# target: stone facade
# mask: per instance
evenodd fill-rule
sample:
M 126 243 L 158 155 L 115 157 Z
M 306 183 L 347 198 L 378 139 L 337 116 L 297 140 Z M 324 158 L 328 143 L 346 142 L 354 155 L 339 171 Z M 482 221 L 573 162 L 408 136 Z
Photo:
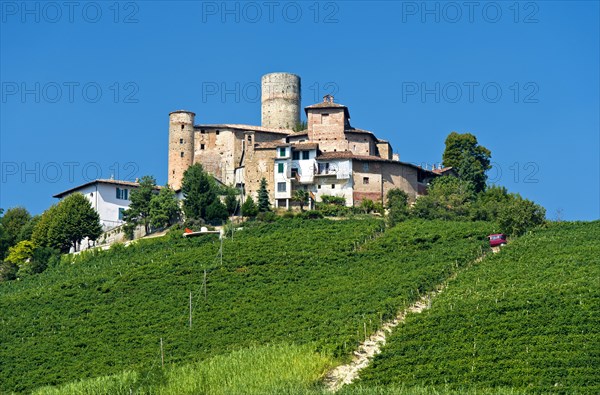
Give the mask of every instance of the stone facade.
M 403 189 L 412 201 L 419 195 L 426 193 L 427 182 L 439 174 L 399 161 L 389 142 L 379 139 L 370 131 L 355 128 L 350 125 L 350 114 L 347 107 L 335 102 L 332 96 L 325 96 L 323 102 L 306 107 L 307 129 L 295 132 L 290 128 L 298 124 L 300 107 L 300 79 L 295 74 L 276 73 L 263 76 L 262 126 L 231 124 L 207 125 L 194 125 L 195 114 L 187 111 L 177 111 L 170 114 L 169 141 L 169 186 L 179 190 L 184 170 L 194 163 L 201 163 L 205 170 L 226 185 L 239 188 L 246 194 L 256 198 L 262 177 L 266 178 L 272 204 L 277 207 L 291 207 L 293 190 L 302 189 L 310 192 L 311 200 L 319 200 L 323 194 L 344 197 L 347 205 L 352 206 L 366 199 L 383 202 L 388 191 L 393 188 Z

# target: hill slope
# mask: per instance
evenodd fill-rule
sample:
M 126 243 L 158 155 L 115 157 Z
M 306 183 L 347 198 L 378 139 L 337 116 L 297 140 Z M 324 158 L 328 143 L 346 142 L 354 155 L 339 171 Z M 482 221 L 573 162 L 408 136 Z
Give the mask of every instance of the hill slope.
M 0 391 L 27 391 L 43 385 L 55 385 L 83 378 L 120 373 L 127 370 L 146 371 L 160 364 L 159 339 L 163 339 L 166 365 L 184 364 L 256 345 L 275 343 L 303 344 L 333 357 L 347 357 L 357 344 L 399 310 L 430 290 L 479 254 L 491 225 L 484 223 L 459 223 L 439 221 L 409 221 L 381 234 L 382 221 L 373 219 L 337 221 L 324 220 L 304 221 L 295 219 L 255 226 L 236 234 L 234 240 L 225 240 L 222 267 L 218 258 L 219 242 L 215 239 L 156 239 L 82 258 L 74 264 L 55 267 L 40 275 L 0 286 L 0 311 L 4 312 L 0 323 Z M 189 291 L 193 296 L 193 325 L 189 327 Z M 203 286 L 206 269 L 207 287 Z
M 405 323 L 388 339 L 388 344 L 361 375 L 362 380 L 349 393 L 368 393 L 359 391 L 360 387 L 368 388 L 375 385 L 436 386 L 443 388 L 462 388 L 467 387 L 492 388 L 505 387 L 537 393 L 600 394 L 600 259 L 600 221 L 590 223 L 573 223 L 553 224 L 550 228 L 522 237 L 502 250 L 501 254 L 484 259 L 482 263 L 461 274 L 433 304 L 431 309 L 419 315 L 409 316 Z

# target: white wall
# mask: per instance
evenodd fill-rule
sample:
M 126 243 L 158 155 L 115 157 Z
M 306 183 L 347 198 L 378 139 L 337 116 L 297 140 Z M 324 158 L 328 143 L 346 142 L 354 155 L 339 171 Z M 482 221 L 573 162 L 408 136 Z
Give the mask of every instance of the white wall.
M 316 176 L 314 182 L 315 186 L 313 190 L 317 201 L 321 201 L 321 195 L 329 195 L 341 197 L 344 197 L 346 201 L 346 206 L 353 206 L 353 183 L 351 175 L 352 173 L 352 159 L 334 159 L 326 161 L 320 161 L 320 163 L 329 163 L 330 165 L 329 175 L 325 176 Z

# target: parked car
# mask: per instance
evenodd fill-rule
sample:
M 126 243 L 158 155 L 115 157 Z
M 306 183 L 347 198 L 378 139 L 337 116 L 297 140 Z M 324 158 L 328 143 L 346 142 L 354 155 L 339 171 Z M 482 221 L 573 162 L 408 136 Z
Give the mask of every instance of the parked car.
M 490 247 L 494 247 L 506 245 L 507 244 L 506 235 L 502 234 L 492 234 L 488 236 L 490 245 Z

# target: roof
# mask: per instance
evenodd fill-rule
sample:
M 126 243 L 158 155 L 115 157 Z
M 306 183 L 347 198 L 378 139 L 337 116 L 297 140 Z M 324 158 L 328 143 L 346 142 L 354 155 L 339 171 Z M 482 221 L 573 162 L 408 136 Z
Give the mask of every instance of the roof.
M 453 167 L 444 167 L 442 168 L 432 169 L 432 172 L 438 174 L 442 174 L 446 173 L 450 171 L 453 171 Z
M 124 180 L 104 179 L 98 179 L 91 181 L 69 189 L 52 196 L 55 198 L 61 198 L 65 196 L 75 192 L 88 186 L 96 184 L 109 184 L 114 185 L 134 187 L 138 187 L 140 183 L 129 181 Z M 161 186 L 156 186 L 156 190 L 162 188 Z
M 311 109 L 343 109 L 345 114 L 347 118 L 350 118 L 348 108 L 344 105 L 337 103 L 333 102 L 333 96 L 329 95 L 325 95 L 323 102 L 318 103 L 305 107 L 305 114 Z
M 389 163 L 402 165 L 410 167 L 429 173 L 433 175 L 437 175 L 437 174 L 411 163 L 403 162 L 395 160 L 387 159 L 381 157 L 369 155 L 356 155 L 349 151 L 339 151 L 335 152 L 325 152 L 319 155 L 314 159 L 319 160 L 344 159 L 351 159 L 361 161 L 373 161 Z
M 293 129 L 285 129 L 267 128 L 260 126 L 249 125 L 243 124 L 202 124 L 200 125 L 194 125 L 194 129 L 203 129 L 201 128 L 213 129 L 217 128 L 228 129 L 244 130 L 249 131 L 255 131 L 267 133 L 272 133 L 288 135 L 293 133 Z
M 295 149 L 300 150 L 304 149 L 303 150 L 317 149 L 318 147 L 318 143 L 312 142 L 303 142 L 301 143 L 293 143 L 292 146 Z
M 280 146 L 285 146 L 285 143 L 277 142 L 262 142 L 260 143 L 255 143 L 254 146 L 255 149 L 275 149 Z

